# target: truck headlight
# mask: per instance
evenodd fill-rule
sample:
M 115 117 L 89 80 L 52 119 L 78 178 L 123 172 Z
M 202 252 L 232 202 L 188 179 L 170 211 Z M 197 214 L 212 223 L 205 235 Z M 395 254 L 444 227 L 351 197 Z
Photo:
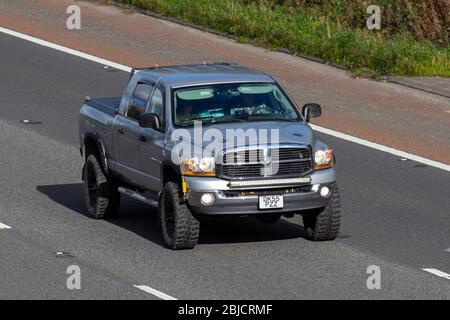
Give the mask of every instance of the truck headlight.
M 334 159 L 333 152 L 330 148 L 325 150 L 319 150 L 315 152 L 314 157 L 314 167 L 316 170 L 325 169 L 331 168 L 334 164 Z
M 200 159 L 196 157 L 183 160 L 183 175 L 194 175 L 211 176 L 215 176 L 215 157 L 205 157 Z

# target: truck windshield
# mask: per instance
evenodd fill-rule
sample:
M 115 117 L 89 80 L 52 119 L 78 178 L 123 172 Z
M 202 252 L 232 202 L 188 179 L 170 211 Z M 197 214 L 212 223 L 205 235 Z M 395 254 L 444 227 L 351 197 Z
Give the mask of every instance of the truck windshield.
M 256 121 L 298 121 L 300 118 L 295 108 L 286 96 L 276 84 L 268 83 L 235 83 L 231 84 L 219 84 L 176 89 L 173 93 L 174 109 L 174 124 L 178 126 L 192 126 L 195 121 L 200 121 L 204 124 L 209 123 L 222 123 Z

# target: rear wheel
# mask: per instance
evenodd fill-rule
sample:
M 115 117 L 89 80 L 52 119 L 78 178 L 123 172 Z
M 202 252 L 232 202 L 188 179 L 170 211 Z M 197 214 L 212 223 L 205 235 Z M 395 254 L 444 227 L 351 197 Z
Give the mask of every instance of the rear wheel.
M 165 184 L 163 193 L 161 197 L 159 209 L 159 222 L 161 225 L 161 229 L 164 240 L 167 246 L 172 249 L 191 249 L 197 244 L 199 236 L 200 227 L 200 223 L 192 214 L 186 203 L 182 202 L 180 198 L 179 188 L 177 184 L 173 182 L 169 182 Z
M 340 197 L 338 188 L 336 184 L 332 184 L 330 187 L 332 193 L 329 201 L 326 207 L 318 211 L 305 213 L 302 215 L 306 234 L 308 239 L 315 241 L 325 241 L 334 240 L 337 236 L 340 227 L 341 213 Z
M 84 198 L 87 209 L 90 216 L 95 219 L 110 218 L 117 215 L 120 204 L 120 194 L 115 184 L 108 180 L 100 166 L 99 162 L 95 156 L 91 154 L 87 158 L 83 173 L 83 178 L 84 182 L 83 187 Z

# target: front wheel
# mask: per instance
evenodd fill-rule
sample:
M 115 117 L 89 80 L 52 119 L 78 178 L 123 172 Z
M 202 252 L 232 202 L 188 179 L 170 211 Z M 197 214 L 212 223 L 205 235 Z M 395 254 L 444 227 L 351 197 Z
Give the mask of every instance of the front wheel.
M 164 185 L 164 190 L 161 197 L 159 209 L 159 220 L 163 237 L 166 244 L 170 249 L 192 249 L 198 242 L 200 227 L 200 223 L 192 214 L 186 203 L 182 202 L 180 198 L 179 188 L 177 184 L 173 182 L 169 182 Z
M 315 241 L 328 241 L 333 240 L 336 238 L 339 231 L 341 218 L 341 208 L 339 191 L 336 182 L 330 186 L 331 194 L 329 201 L 326 207 L 318 211 L 306 213 L 302 214 L 306 235 L 308 239 Z

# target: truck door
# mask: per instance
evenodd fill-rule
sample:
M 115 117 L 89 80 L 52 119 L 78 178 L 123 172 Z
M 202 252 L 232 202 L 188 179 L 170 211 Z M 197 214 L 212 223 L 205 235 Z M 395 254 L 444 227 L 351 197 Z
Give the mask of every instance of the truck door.
M 166 126 L 165 121 L 164 94 L 164 90 L 162 86 L 156 86 L 147 108 L 146 113 L 152 113 L 158 115 L 161 125 L 161 130 L 156 130 L 149 128 L 141 128 L 140 169 L 144 176 L 146 188 L 152 191 L 159 192 L 161 184 L 160 180 L 161 170 L 161 164 L 163 160 L 163 149 L 165 142 L 165 130 Z
M 153 89 L 153 85 L 148 83 L 137 83 L 136 87 L 124 115 L 118 115 L 116 130 L 118 131 L 117 137 L 118 153 L 118 157 L 117 170 L 127 182 L 139 186 L 142 181 L 142 174 L 140 170 L 139 152 L 140 146 L 140 128 L 138 121 L 140 115 L 144 113 L 148 100 Z

